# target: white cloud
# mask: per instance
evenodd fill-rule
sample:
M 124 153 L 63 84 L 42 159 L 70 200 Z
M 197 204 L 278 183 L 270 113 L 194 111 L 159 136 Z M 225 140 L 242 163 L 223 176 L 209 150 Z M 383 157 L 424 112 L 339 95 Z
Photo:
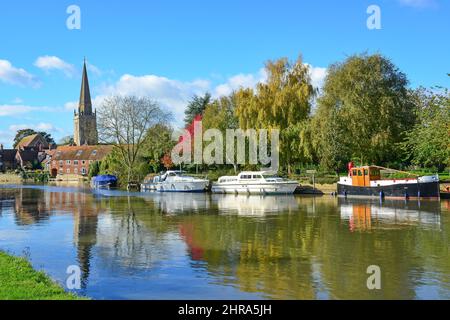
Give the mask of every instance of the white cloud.
M 267 79 L 267 74 L 264 68 L 261 68 L 258 73 L 254 74 L 239 74 L 231 77 L 224 83 L 219 85 L 215 88 L 213 93 L 215 97 L 219 96 L 228 95 L 237 90 L 241 88 L 255 88 L 258 83 L 264 83 Z
M 436 4 L 435 0 L 399 0 L 399 1 L 402 5 L 414 7 L 419 8 L 435 6 Z
M 33 75 L 29 73 L 25 70 L 21 68 L 17 68 L 12 65 L 8 60 L 0 60 L 0 81 L 5 83 L 22 86 L 40 87 L 40 81 Z
M 39 123 L 31 124 L 14 124 L 9 126 L 9 130 L 12 132 L 16 132 L 19 130 L 24 129 L 28 129 L 28 128 L 32 129 L 36 131 L 44 131 L 48 133 L 61 132 L 64 130 L 57 127 L 50 123 L 40 122 Z
M 97 76 L 101 76 L 103 75 L 103 71 L 99 68 L 96 66 L 89 63 L 87 63 L 87 66 L 88 72 L 93 74 Z
M 43 70 L 47 71 L 54 70 L 58 70 L 64 72 L 66 76 L 71 77 L 73 77 L 76 73 L 76 69 L 73 65 L 66 62 L 58 57 L 54 56 L 47 56 L 49 55 L 45 56 L 38 57 L 34 64 L 37 67 Z
M 17 116 L 32 112 L 55 112 L 60 111 L 61 108 L 48 107 L 44 106 L 34 106 L 22 105 L 18 104 L 20 105 L 0 105 L 0 117 Z
M 184 110 L 188 101 L 195 95 L 201 95 L 210 90 L 210 82 L 206 80 L 197 80 L 190 82 L 185 82 L 164 77 L 153 75 L 135 76 L 127 74 L 121 77 L 115 84 L 101 88 L 101 94 L 93 99 L 93 103 L 94 107 L 99 107 L 106 96 L 115 95 L 133 95 L 141 97 L 147 96 L 159 102 L 164 109 L 172 112 L 177 119 L 183 118 Z M 76 104 L 72 102 L 65 105 L 72 110 Z
M 309 67 L 310 71 L 311 82 L 314 87 L 320 90 L 323 86 L 325 79 L 327 75 L 327 68 L 317 67 L 315 67 L 309 64 L 305 64 Z
M 65 103 L 64 108 L 65 110 L 70 111 L 77 110 L 78 106 L 78 102 L 74 101 L 69 102 Z

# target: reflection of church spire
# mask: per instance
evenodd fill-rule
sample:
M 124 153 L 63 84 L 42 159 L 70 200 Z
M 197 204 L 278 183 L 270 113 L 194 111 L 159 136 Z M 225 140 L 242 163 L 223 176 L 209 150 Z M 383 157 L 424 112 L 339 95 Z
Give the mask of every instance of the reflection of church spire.
M 97 214 L 82 213 L 81 210 L 77 213 L 75 213 L 74 220 L 74 241 L 77 247 L 77 257 L 80 269 L 81 269 L 81 285 L 82 289 L 85 289 L 87 285 L 90 271 L 90 260 L 92 256 L 92 249 L 96 243 L 96 235 L 97 231 L 98 219 Z

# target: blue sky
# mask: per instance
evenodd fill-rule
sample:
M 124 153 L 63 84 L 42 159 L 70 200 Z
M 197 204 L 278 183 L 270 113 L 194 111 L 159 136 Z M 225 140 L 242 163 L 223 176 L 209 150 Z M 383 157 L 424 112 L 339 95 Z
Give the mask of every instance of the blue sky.
M 87 56 L 92 95 L 97 106 L 105 96 L 116 93 L 123 94 L 150 95 L 175 114 L 176 122 L 180 123 L 186 102 L 192 95 L 210 91 L 216 97 L 241 86 L 253 86 L 265 77 L 262 69 L 265 61 L 282 57 L 294 59 L 301 53 L 305 62 L 311 65 L 313 82 L 320 86 L 330 64 L 344 59 L 351 54 L 365 52 L 379 52 L 389 57 L 410 79 L 412 87 L 440 85 L 450 87 L 450 78 L 445 74 L 450 72 L 450 2 L 443 0 L 390 0 L 302 1 L 298 0 L 258 1 L 209 1 L 154 1 L 131 0 L 125 1 L 91 1 L 17 0 L 2 3 L 0 10 L 0 143 L 10 147 L 15 130 L 28 127 L 49 131 L 56 139 L 73 133 L 73 112 L 79 95 L 83 57 Z M 369 30 L 366 25 L 368 5 L 377 4 L 381 10 L 381 30 Z M 68 5 L 78 5 L 81 10 L 81 30 L 69 30 L 66 26 Z

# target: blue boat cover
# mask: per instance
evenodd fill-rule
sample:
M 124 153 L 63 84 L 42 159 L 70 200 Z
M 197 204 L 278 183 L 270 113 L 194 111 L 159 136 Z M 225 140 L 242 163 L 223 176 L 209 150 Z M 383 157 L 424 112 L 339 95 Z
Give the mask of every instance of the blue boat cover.
M 96 183 L 116 183 L 118 179 L 117 178 L 116 176 L 110 175 L 99 175 L 101 176 L 97 176 L 93 177 L 93 182 Z

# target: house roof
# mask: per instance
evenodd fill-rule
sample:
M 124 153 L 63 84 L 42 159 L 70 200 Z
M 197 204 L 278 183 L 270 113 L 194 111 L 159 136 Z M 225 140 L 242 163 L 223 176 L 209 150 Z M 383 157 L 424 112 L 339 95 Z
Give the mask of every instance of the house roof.
M 25 137 L 17 144 L 16 149 L 23 148 L 32 147 L 40 140 L 43 142 L 44 146 L 44 148 L 48 148 L 48 144 L 46 140 L 43 138 L 41 134 L 37 133 L 37 134 L 30 135 Z
M 84 145 L 82 146 L 61 146 L 54 150 L 54 152 L 52 155 L 52 160 L 90 160 L 97 161 L 101 160 L 109 154 L 113 150 L 114 146 L 110 145 L 102 145 L 90 146 Z

